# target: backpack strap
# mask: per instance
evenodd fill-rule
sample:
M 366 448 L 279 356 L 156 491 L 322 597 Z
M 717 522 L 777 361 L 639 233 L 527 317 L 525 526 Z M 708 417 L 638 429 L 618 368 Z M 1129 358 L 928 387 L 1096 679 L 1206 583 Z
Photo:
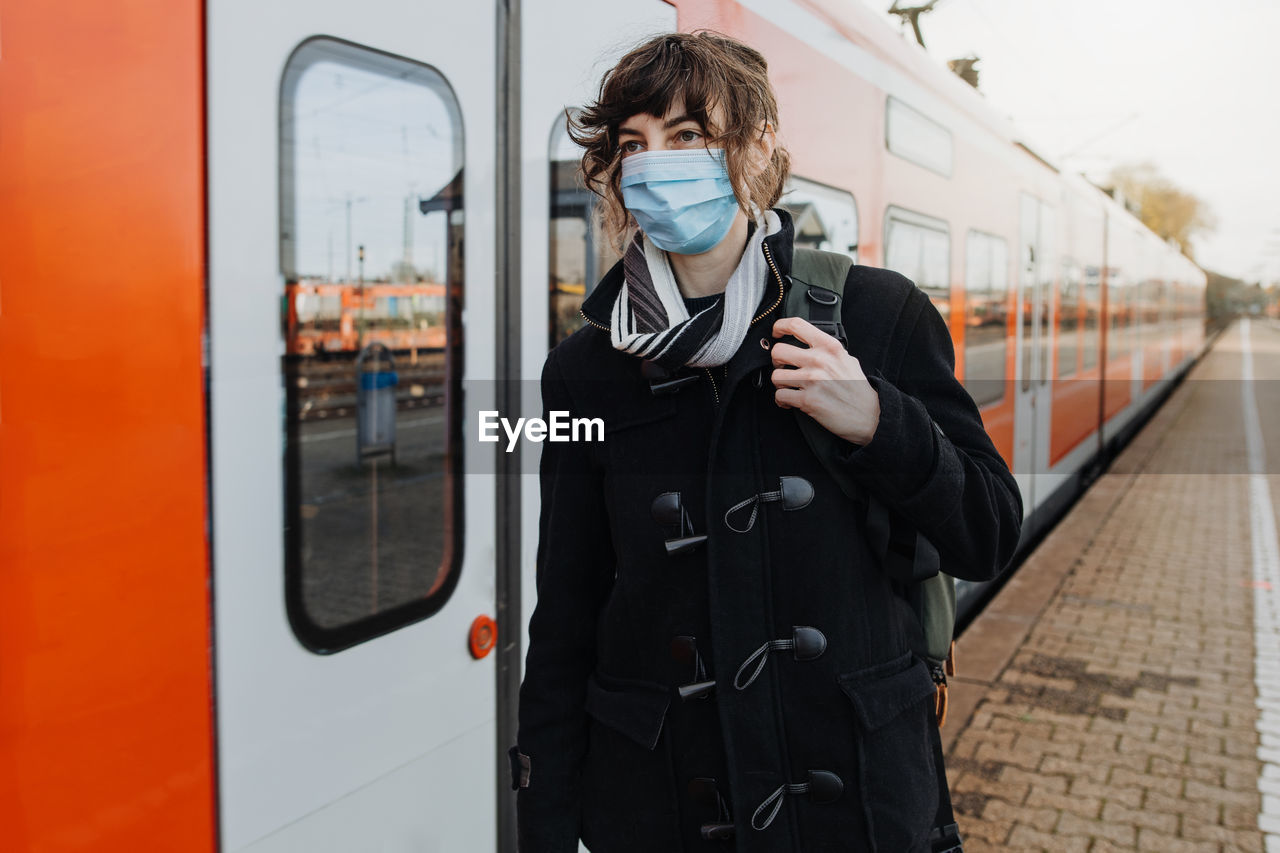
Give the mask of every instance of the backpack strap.
M 854 262 L 846 255 L 796 247 L 794 251 L 791 274 L 792 285 L 788 294 L 785 316 L 800 316 L 824 332 L 838 338 L 847 350 L 848 340 L 840 317 L 840 308 L 845 282 Z
M 847 338 L 839 315 L 846 279 L 853 263 L 848 256 L 797 247 L 794 251 L 790 278 L 791 282 L 784 307 L 784 316 L 797 316 L 807 320 L 822 330 L 839 338 L 847 351 Z M 802 411 L 794 410 L 804 438 L 817 457 L 823 462 L 846 496 L 861 505 L 866 505 L 868 497 L 861 485 L 849 474 L 829 463 L 842 453 L 842 441 Z

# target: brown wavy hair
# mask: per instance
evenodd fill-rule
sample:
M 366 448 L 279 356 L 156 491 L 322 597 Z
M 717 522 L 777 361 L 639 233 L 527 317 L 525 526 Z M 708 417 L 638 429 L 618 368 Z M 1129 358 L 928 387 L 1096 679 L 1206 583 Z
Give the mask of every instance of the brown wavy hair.
M 619 183 L 622 159 L 618 136 L 620 125 L 635 114 L 647 114 L 662 118 L 675 103 L 683 102 L 683 112 L 701 125 L 705 142 L 725 149 L 726 165 L 740 207 L 749 217 L 752 202 L 763 210 L 776 205 L 791 167 L 788 152 L 778 144 L 763 172 L 752 177 L 747 168 L 752 149 L 770 126 L 776 132 L 779 124 L 776 98 L 767 76 L 767 62 L 760 52 L 723 34 L 705 30 L 692 33 L 672 33 L 654 37 L 631 50 L 603 77 L 596 101 L 576 113 L 567 112 L 568 135 L 585 150 L 580 168 L 585 185 L 601 199 L 595 224 L 621 253 L 636 223 L 624 206 Z M 717 111 L 725 126 L 716 126 L 713 121 Z

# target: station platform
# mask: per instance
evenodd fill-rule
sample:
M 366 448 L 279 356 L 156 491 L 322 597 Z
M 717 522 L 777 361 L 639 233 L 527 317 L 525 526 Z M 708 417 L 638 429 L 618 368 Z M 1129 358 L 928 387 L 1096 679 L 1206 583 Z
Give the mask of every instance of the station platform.
M 1028 558 L 958 641 L 948 721 L 942 730 L 956 815 L 968 851 L 1280 851 L 1280 576 L 1274 507 L 1280 507 L 1280 437 L 1280 332 L 1280 326 L 1257 318 L 1238 321 L 1224 332 L 1147 424 Z

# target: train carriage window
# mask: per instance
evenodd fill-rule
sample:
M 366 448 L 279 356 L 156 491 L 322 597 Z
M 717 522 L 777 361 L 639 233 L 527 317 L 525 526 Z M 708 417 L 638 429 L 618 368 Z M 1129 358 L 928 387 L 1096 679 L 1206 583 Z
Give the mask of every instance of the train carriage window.
M 886 101 L 885 141 L 889 151 L 903 158 L 946 177 L 951 177 L 953 158 L 953 144 L 951 132 L 944 126 L 897 98 L 889 96 Z
M 891 206 L 886 212 L 885 225 L 885 266 L 906 276 L 929 295 L 935 306 L 946 319 L 949 315 L 950 281 L 950 246 L 949 227 L 945 221 Z
M 315 37 L 296 49 L 283 72 L 280 106 L 280 249 L 284 288 L 282 304 L 286 509 L 286 595 L 290 620 L 303 645 L 319 653 L 341 649 L 433 614 L 443 605 L 455 585 L 462 551 L 461 406 L 463 266 L 463 136 L 459 106 L 446 79 L 427 66 L 330 39 Z
M 1005 380 L 1010 336 L 1008 331 L 1009 303 L 1008 250 L 1005 239 L 970 230 L 966 243 L 964 385 L 979 406 L 992 405 L 1005 397 Z
M 582 151 L 568 136 L 565 115 L 561 112 L 553 122 L 549 150 L 550 172 L 549 297 L 549 348 L 553 347 L 584 323 L 579 310 L 583 301 L 604 273 L 617 261 L 619 256 L 607 242 L 598 240 L 592 225 L 597 197 L 584 186 L 579 169 Z
M 796 245 L 846 254 L 856 262 L 858 257 L 858 215 L 854 197 L 849 192 L 793 176 L 788 182 L 779 205 L 792 214 Z

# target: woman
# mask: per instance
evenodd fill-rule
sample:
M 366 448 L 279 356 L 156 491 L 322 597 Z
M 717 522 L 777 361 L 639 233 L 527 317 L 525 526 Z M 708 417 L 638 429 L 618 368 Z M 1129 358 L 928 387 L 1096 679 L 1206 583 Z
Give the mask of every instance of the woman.
M 757 51 L 721 35 L 666 34 L 636 47 L 604 77 L 598 99 L 574 121 L 586 181 L 602 200 L 604 230 L 626 251 L 581 306 L 587 324 L 550 352 L 541 377 L 545 409 L 604 420 L 605 441 L 543 445 L 537 607 L 532 617 L 513 768 L 523 853 L 574 853 L 580 837 L 594 853 L 690 851 L 928 851 L 945 784 L 935 763 L 934 683 L 918 656 L 922 630 L 899 585 L 885 576 L 866 535 L 865 508 L 845 495 L 827 464 L 839 465 L 873 496 L 935 544 L 945 572 L 973 580 L 991 579 L 1007 564 L 1018 542 L 1022 510 L 1016 484 L 985 432 L 976 406 L 956 380 L 948 328 L 922 292 L 897 273 L 855 265 L 846 280 L 842 314 L 850 349 L 799 317 L 779 317 L 794 252 L 790 217 L 776 205 L 789 169 L 765 61 Z M 840 439 L 840 457 L 826 464 L 808 448 L 796 414 L 803 411 Z

